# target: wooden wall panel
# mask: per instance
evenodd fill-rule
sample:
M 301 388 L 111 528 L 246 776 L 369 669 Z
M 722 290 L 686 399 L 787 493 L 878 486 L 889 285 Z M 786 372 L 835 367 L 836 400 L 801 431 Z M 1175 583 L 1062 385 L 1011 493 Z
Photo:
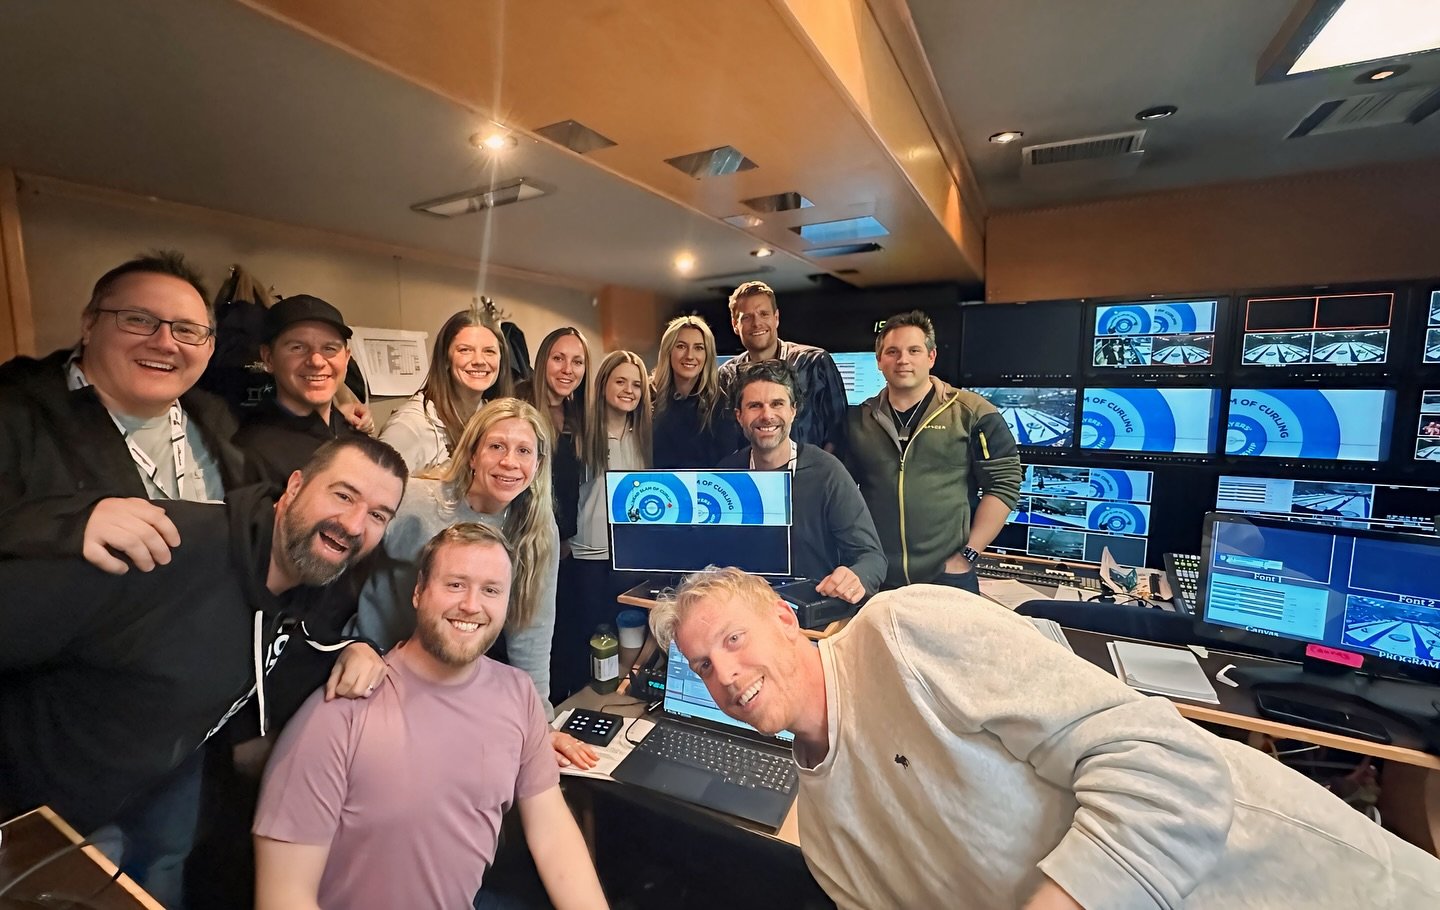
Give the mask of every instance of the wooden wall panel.
M 18 201 L 18 184 L 14 169 L 0 166 L 0 363 L 20 354 L 34 355 L 35 351 L 35 329 L 31 305 L 29 281 L 26 267 Z

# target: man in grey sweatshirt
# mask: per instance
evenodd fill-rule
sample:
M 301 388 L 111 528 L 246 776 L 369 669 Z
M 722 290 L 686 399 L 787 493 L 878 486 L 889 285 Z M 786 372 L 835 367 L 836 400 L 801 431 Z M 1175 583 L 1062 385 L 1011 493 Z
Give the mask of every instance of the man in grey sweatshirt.
M 844 631 L 814 646 L 801 634 L 792 611 L 764 582 L 735 569 L 712 569 L 688 577 L 672 598 L 652 611 L 651 626 L 663 646 L 672 638 L 724 712 L 767 733 L 791 730 L 800 778 L 799 812 L 801 849 L 815 878 L 841 908 L 932 907 L 1119 910 L 1304 907 L 1308 910 L 1440 907 L 1440 860 L 1393 836 L 1305 777 L 1245 745 L 1217 738 L 1182 718 L 1166 699 L 1139 695 L 1109 674 L 1043 637 L 1028 621 L 977 595 L 942 586 L 916 585 L 877 595 Z

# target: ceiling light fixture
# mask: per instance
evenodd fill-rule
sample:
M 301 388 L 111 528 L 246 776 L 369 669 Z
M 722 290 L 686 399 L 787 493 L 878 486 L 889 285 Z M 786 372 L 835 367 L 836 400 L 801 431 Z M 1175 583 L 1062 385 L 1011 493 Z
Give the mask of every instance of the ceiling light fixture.
M 1393 65 L 1367 71 L 1355 79 L 1355 83 L 1368 84 L 1390 80 L 1407 72 L 1411 68 L 1406 65 Z
M 1024 136 L 1024 132 L 1016 130 L 1008 130 L 993 134 L 988 139 L 989 142 L 1003 145 L 1016 141 Z
M 477 148 L 483 148 L 492 151 L 501 151 L 516 147 L 519 141 L 512 135 L 505 132 L 497 131 L 493 132 L 477 132 L 470 137 L 471 144 Z
M 411 205 L 413 211 L 449 218 L 510 204 L 545 195 L 549 189 L 529 181 L 525 177 L 488 187 L 481 187 Z
M 685 252 L 676 256 L 673 262 L 673 265 L 676 271 L 682 274 L 688 274 L 695 268 L 696 260 L 692 254 Z
M 722 218 L 726 223 L 739 228 L 752 228 L 757 227 L 763 224 L 763 220 L 757 216 L 748 214 L 741 214 Z
M 1173 105 L 1160 105 L 1147 108 L 1140 111 L 1134 116 L 1137 121 L 1147 122 L 1161 120 L 1169 117 L 1175 114 L 1179 109 Z
M 1270 82 L 1321 71 L 1367 63 L 1380 64 L 1390 59 L 1440 50 L 1440 4 L 1407 0 L 1316 0 L 1309 4 L 1300 4 L 1261 58 L 1256 81 Z
M 772 256 L 775 253 L 773 249 L 766 247 L 762 247 L 751 251 L 750 254 L 757 258 L 764 258 Z

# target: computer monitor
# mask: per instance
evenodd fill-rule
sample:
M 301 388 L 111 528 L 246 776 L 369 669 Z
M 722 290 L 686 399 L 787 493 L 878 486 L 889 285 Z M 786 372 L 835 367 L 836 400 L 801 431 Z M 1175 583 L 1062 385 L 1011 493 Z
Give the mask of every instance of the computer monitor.
M 1144 471 L 1034 464 L 1025 466 L 1019 500 L 1006 525 L 990 546 L 997 553 L 1027 556 L 1098 565 L 1106 548 L 1119 565 L 1146 565 L 1154 474 Z
M 836 365 L 844 385 L 848 405 L 856 406 L 878 394 L 885 386 L 885 380 L 877 365 L 877 359 L 874 351 L 832 353 L 832 358 Z
M 1073 388 L 1038 388 L 1018 387 L 977 387 L 972 390 L 986 399 L 997 408 L 1018 444 L 1023 447 L 1042 448 L 1069 448 L 1073 446 L 1077 390 Z
M 1440 514 L 1440 487 L 1430 487 L 1343 481 L 1327 481 L 1273 477 L 1221 475 L 1218 482 L 1215 508 L 1220 511 L 1268 516 L 1347 527 L 1384 527 L 1435 532 L 1434 517 Z
M 962 306 L 963 321 L 960 368 L 962 381 L 983 383 L 1011 380 L 1040 382 L 1074 377 L 1078 371 L 1084 307 L 1079 301 L 1053 301 L 1048 302 L 1005 304 L 978 304 Z
M 1427 313 L 1427 324 L 1423 352 L 1423 363 L 1430 364 L 1440 364 L 1440 290 L 1431 291 L 1429 298 Z
M 1358 655 L 1366 655 L 1432 670 L 1440 669 L 1440 537 L 1289 522 L 1212 512 L 1205 521 L 1200 588 L 1203 620 L 1209 623 Z
M 790 529 L 792 522 L 791 474 L 787 471 L 656 471 L 608 472 L 605 477 L 612 566 L 623 571 L 678 572 L 698 571 L 709 565 L 735 566 L 753 574 L 782 577 L 791 575 Z
M 1383 365 L 1387 362 L 1395 300 L 1393 292 L 1364 292 L 1248 298 L 1244 303 L 1242 322 L 1244 329 L 1241 354 L 1241 366 L 1278 367 Z
M 1414 456 L 1416 461 L 1440 462 L 1440 389 L 1421 391 L 1421 404 L 1416 433 Z
M 1156 302 L 1140 301 L 1101 304 L 1095 307 L 1090 366 L 1099 369 L 1132 370 L 1186 372 L 1190 370 L 1206 370 L 1214 364 L 1218 299 Z
M 1085 388 L 1081 394 L 1081 421 L 1080 448 L 1086 450 L 1107 450 L 1137 453 L 1211 455 L 1215 452 L 1218 391 L 1205 388 L 1146 388 Z
M 1231 391 L 1225 450 L 1226 455 L 1274 458 L 1380 462 L 1388 458 L 1395 391 L 1384 389 L 1258 389 L 1236 388 Z

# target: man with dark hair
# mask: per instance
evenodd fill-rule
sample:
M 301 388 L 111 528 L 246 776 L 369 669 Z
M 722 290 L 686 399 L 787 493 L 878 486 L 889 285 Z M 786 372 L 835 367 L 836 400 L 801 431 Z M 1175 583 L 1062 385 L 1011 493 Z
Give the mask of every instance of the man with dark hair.
M 365 436 L 334 442 L 290 478 L 278 501 L 256 486 L 231 492 L 228 504 L 166 501 L 162 512 L 184 541 L 149 571 L 108 574 L 80 557 L 0 561 L 0 587 L 9 599 L 0 619 L 0 817 L 46 803 L 87 834 L 110 824 L 101 837 L 122 867 L 147 866 L 157 825 L 172 824 L 152 807 L 202 744 L 257 694 L 262 732 L 267 712 L 265 677 L 284 653 L 286 665 L 315 654 L 327 666 L 346 643 L 309 620 L 325 615 L 333 581 L 376 546 L 400 502 L 407 471 L 394 449 Z M 383 665 L 368 645 L 346 647 L 326 686 L 326 695 L 365 696 L 383 674 Z M 164 815 L 187 814 L 193 831 L 196 792 L 167 801 Z M 169 834 L 189 845 L 189 830 Z M 315 647 L 292 645 L 295 637 Z
M 422 549 L 412 600 L 417 616 L 415 636 L 387 654 L 388 675 L 373 697 L 363 702 L 330 702 L 313 695 L 282 736 L 267 770 L 254 828 L 257 861 L 256 904 L 259 909 L 308 907 L 469 907 L 496 853 L 501 817 L 515 804 L 528 846 L 554 907 L 601 908 L 605 901 L 581 834 L 559 789 L 559 775 L 539 694 L 525 673 L 483 656 L 504 628 L 511 592 L 514 552 L 500 530 L 470 521 L 441 530 Z
M 266 477 L 280 481 L 306 461 L 317 448 L 328 440 L 360 434 L 333 402 L 343 383 L 351 360 L 348 342 L 353 333 L 338 309 L 322 299 L 308 295 L 295 295 L 278 301 L 267 310 L 261 358 L 275 381 L 275 395 L 247 414 L 235 440 Z
M 252 479 L 240 451 L 231 444 L 236 424 L 223 402 L 194 387 L 214 351 L 213 321 L 203 284 L 178 253 L 164 252 L 128 261 L 100 277 L 82 314 L 80 343 L 39 360 L 20 356 L 0 367 L 0 555 L 54 555 L 85 550 L 104 563 L 108 545 L 127 553 L 142 570 L 151 564 L 149 543 L 174 538 L 174 529 L 161 510 L 144 500 L 219 501 L 227 491 Z M 124 572 L 124 564 L 110 557 L 107 568 Z M 89 509 L 103 497 L 132 497 L 107 500 L 103 509 Z
M 886 562 L 873 521 L 852 479 L 838 460 L 818 446 L 794 441 L 790 428 L 805 406 L 797 396 L 795 372 L 783 361 L 762 361 L 741 371 L 735 393 L 737 401 L 736 418 L 750 445 L 723 460 L 720 467 L 759 470 L 788 470 L 792 472 L 792 574 L 816 581 L 816 592 L 855 604 L 878 590 L 886 572 Z
M 728 299 L 733 330 L 746 350 L 719 368 L 720 389 L 727 395 L 732 406 L 738 405 L 736 385 L 741 371 L 749 364 L 775 360 L 784 362 L 792 368 L 797 384 L 795 401 L 802 406 L 796 415 L 793 430 L 795 442 L 823 447 L 829 453 L 844 453 L 847 403 L 843 380 L 830 354 L 819 347 L 783 341 L 778 337 L 779 311 L 774 291 L 762 281 L 749 281 L 738 286 Z
M 1017 503 L 1022 471 L 1014 438 L 998 410 L 980 395 L 952 387 L 930 374 L 937 356 L 934 327 L 925 313 L 913 311 L 888 318 L 876 338 L 876 357 L 887 386 L 849 415 L 849 448 L 846 460 L 875 521 L 889 564 L 886 588 L 925 582 L 954 585 L 978 593 L 974 562 L 999 532 Z M 983 494 L 971 520 L 971 482 L 976 483 Z

